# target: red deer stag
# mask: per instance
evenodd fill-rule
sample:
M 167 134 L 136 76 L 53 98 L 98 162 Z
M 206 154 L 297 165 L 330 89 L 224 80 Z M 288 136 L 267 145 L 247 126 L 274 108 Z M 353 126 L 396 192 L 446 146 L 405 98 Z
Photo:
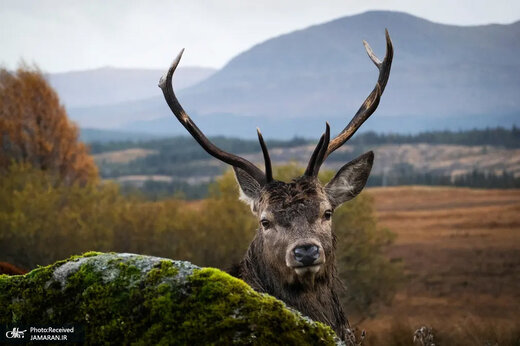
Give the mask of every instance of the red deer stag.
M 336 239 L 331 227 L 331 217 L 335 208 L 359 194 L 366 184 L 375 157 L 371 150 L 343 166 L 329 183 L 323 186 L 317 178 L 318 172 L 325 159 L 348 140 L 376 109 L 388 80 L 393 56 L 393 48 L 389 35 L 386 30 L 386 55 L 382 62 L 374 54 L 367 42 L 363 42 L 370 58 L 379 70 L 379 78 L 374 88 L 348 125 L 334 139 L 329 140 L 330 131 L 328 123 L 310 159 L 304 175 L 288 183 L 273 179 L 269 155 L 261 133 L 257 130 L 265 162 L 265 173 L 246 159 L 224 151 L 214 145 L 195 124 L 182 108 L 173 91 L 172 78 L 182 55 L 181 51 L 159 83 L 167 103 L 179 121 L 202 147 L 212 156 L 232 166 L 241 192 L 241 199 L 250 205 L 252 212 L 259 220 L 259 228 L 242 261 L 231 270 L 231 274 L 242 279 L 257 291 L 267 293 L 280 299 L 290 306 L 313 319 L 330 325 L 341 339 L 349 337 L 349 324 L 338 299 L 337 291 L 341 286 L 335 264 L 335 249 Z

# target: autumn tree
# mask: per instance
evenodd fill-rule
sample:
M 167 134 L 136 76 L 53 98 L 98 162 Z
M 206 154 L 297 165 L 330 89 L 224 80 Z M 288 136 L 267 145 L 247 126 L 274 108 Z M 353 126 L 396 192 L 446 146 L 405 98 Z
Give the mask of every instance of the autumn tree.
M 51 173 L 67 184 L 78 183 L 82 184 L 94 180 L 97 176 L 97 168 L 85 145 L 78 141 L 78 128 L 68 118 L 64 107 L 60 104 L 58 96 L 38 69 L 22 66 L 15 72 L 11 72 L 5 69 L 0 69 L 0 134 L 1 138 L 0 165 L 0 170 L 5 171 L 13 162 L 29 164 L 35 168 Z

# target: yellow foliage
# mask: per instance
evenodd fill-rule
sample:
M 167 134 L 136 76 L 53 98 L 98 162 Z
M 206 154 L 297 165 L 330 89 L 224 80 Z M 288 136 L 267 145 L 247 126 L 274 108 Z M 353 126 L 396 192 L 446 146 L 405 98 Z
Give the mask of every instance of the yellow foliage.
M 138 253 L 192 261 L 196 265 L 217 267 L 225 269 L 242 258 L 254 236 L 258 221 L 252 215 L 248 206 L 238 200 L 238 188 L 231 169 L 211 187 L 211 197 L 202 201 L 190 202 L 172 199 L 153 202 L 121 195 L 116 184 L 97 185 L 93 184 L 79 185 L 54 184 L 55 178 L 47 172 L 33 168 L 28 164 L 12 163 L 4 174 L 0 174 L 0 261 L 7 261 L 26 268 L 33 268 L 37 265 L 45 265 L 72 255 L 88 251 L 109 251 Z M 387 260 L 382 254 L 382 247 L 393 239 L 389 231 L 378 228 L 373 216 L 372 201 L 369 195 L 362 194 L 335 211 L 334 227 L 337 238 L 337 252 L 338 272 L 349 287 L 341 299 L 349 311 L 364 315 L 374 303 L 388 300 L 392 297 L 399 273 L 398 268 Z M 303 170 L 294 165 L 275 168 L 275 178 L 288 181 Z M 333 173 L 324 171 L 322 179 L 329 179 Z

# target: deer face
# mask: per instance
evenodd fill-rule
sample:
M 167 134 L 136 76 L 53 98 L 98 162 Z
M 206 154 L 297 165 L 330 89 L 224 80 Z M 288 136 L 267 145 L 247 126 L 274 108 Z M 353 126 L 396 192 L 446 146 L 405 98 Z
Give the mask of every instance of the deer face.
M 271 184 L 261 191 L 260 197 L 253 209 L 255 214 L 259 221 L 259 235 L 262 239 L 264 252 L 263 257 L 270 268 L 274 268 L 283 277 L 287 278 L 289 282 L 311 280 L 317 275 L 322 275 L 325 271 L 325 266 L 334 249 L 331 223 L 332 207 L 326 196 L 324 189 L 315 178 L 303 177 L 290 183 L 278 182 Z
M 262 187 L 254 183 L 254 180 L 243 171 L 235 169 L 236 176 L 241 190 L 241 199 L 250 205 L 253 213 L 259 221 L 258 240 L 262 242 L 262 258 L 271 271 L 287 283 L 308 283 L 327 274 L 333 264 L 335 243 L 331 220 L 334 209 L 344 202 L 356 196 L 364 187 L 373 162 L 373 154 L 369 152 L 344 166 L 326 186 L 322 186 L 316 177 L 302 176 L 289 183 L 274 181 Z

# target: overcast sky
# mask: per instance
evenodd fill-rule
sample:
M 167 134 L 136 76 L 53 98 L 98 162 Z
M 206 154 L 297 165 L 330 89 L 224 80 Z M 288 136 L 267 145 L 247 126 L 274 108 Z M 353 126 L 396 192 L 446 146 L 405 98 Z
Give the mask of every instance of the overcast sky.
M 184 66 L 204 66 L 220 68 L 235 55 L 268 38 L 341 17 L 360 13 L 370 10 L 390 10 L 406 12 L 435 22 L 462 25 L 474 25 L 494 23 L 508 24 L 520 19 L 520 0 L 437 0 L 433 1 L 411 0 L 333 0 L 329 1 L 307 0 L 219 0 L 172 0 L 168 1 L 108 0 L 0 0 L 0 64 L 8 68 L 15 68 L 21 59 L 38 64 L 44 72 L 59 72 L 95 68 L 104 66 L 154 68 L 164 69 L 183 46 L 187 49 L 183 58 Z

